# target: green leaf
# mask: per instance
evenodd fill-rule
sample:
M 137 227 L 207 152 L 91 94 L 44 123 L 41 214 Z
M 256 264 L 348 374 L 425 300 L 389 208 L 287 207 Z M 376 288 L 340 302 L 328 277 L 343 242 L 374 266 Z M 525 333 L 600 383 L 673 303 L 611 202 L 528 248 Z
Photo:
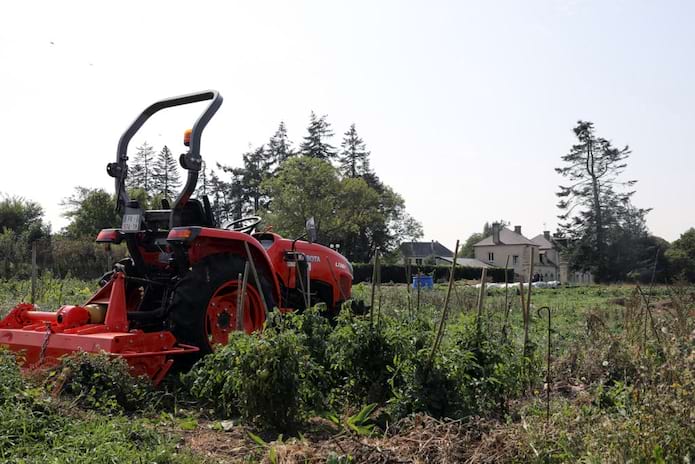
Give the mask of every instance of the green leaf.
M 257 444 L 262 447 L 267 447 L 268 445 L 261 437 L 249 431 L 250 432 L 247 432 L 250 438 Z
M 188 431 L 197 429 L 198 423 L 197 419 L 191 417 L 180 420 L 179 427 L 183 430 L 188 430 Z

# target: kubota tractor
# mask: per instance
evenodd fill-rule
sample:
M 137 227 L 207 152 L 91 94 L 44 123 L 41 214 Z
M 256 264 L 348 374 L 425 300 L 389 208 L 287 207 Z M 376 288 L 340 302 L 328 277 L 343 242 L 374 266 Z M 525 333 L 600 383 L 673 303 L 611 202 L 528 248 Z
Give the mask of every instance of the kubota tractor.
M 107 173 L 115 179 L 117 209 L 123 216 L 121 228 L 101 230 L 96 242 L 107 244 L 125 243 L 129 256 L 101 279 L 101 288 L 81 306 L 63 306 L 55 312 L 43 312 L 29 303 L 18 304 L 0 323 L 0 344 L 24 353 L 24 364 L 29 367 L 55 363 L 59 357 L 77 351 L 95 352 L 104 351 L 126 359 L 136 374 L 147 374 L 158 384 L 176 360 L 183 366 L 212 351 L 217 344 L 226 344 L 231 331 L 242 330 L 248 333 L 261 330 L 269 312 L 278 307 L 282 311 L 302 309 L 320 302 L 325 303 L 329 315 L 335 314 L 351 296 L 352 266 L 342 255 L 327 247 L 314 243 L 316 233 L 312 219 L 307 220 L 307 235 L 289 240 L 271 232 L 256 233 L 255 228 L 262 220 L 256 216 L 245 217 L 221 225 L 216 222 L 207 197 L 192 198 L 202 163 L 200 148 L 202 131 L 224 100 L 215 90 L 161 100 L 145 109 L 119 139 L 116 162 L 107 164 Z M 129 198 L 125 185 L 127 174 L 128 146 L 132 137 L 152 115 L 163 109 L 208 100 L 212 101 L 183 139 L 188 151 L 180 156 L 180 164 L 187 172 L 187 181 L 172 206 L 162 200 L 161 209 L 144 210 L 138 202 Z

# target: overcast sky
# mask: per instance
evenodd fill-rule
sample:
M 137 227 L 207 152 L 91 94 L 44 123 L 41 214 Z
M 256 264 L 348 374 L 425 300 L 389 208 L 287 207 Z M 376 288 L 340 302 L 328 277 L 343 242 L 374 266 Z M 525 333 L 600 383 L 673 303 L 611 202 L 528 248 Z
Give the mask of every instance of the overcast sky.
M 653 1 L 331 1 L 177 2 L 120 1 L 116 2 L 25 1 L 5 3 L 0 21 L 0 129 L 3 139 L 0 191 L 41 202 L 55 231 L 66 224 L 59 202 L 77 185 L 114 189 L 104 166 L 115 158 L 117 139 L 142 109 L 157 99 L 214 87 L 222 93 L 226 101 L 203 135 L 201 154 L 209 161 L 240 166 L 242 152 L 267 140 L 283 119 L 295 143 L 304 135 L 310 111 L 328 115 L 338 142 L 353 121 L 372 153 L 372 166 L 382 180 L 404 196 L 408 211 L 423 223 L 426 239 L 438 240 L 452 248 L 456 239 L 480 230 L 485 221 L 501 218 L 522 226 L 527 237 L 555 227 L 558 177 L 553 170 L 573 142 L 572 127 L 579 118 L 595 122 L 598 134 L 633 150 L 625 177 L 638 179 L 635 205 L 654 208 L 647 220 L 652 232 L 671 241 L 694 224 L 695 162 L 692 143 L 695 114 L 695 2 Z M 182 151 L 181 134 L 196 118 L 199 107 L 155 116 L 132 142 L 131 150 L 145 139 L 157 148 L 167 143 L 176 154 Z

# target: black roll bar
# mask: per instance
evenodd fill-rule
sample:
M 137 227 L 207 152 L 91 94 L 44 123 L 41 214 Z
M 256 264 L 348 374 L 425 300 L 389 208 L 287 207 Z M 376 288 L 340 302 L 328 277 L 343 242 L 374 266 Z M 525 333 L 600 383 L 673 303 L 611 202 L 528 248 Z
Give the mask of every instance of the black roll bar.
M 202 133 L 207 124 L 222 104 L 223 100 L 222 96 L 214 89 L 165 99 L 157 102 L 147 107 L 121 136 L 118 145 L 116 162 L 107 164 L 107 171 L 110 176 L 115 178 L 116 197 L 116 210 L 121 212 L 129 200 L 124 184 L 127 176 L 127 150 L 129 142 L 135 134 L 150 117 L 162 109 L 194 103 L 209 100 L 213 100 L 193 125 L 190 140 L 189 151 L 180 157 L 180 163 L 188 172 L 186 184 L 176 200 L 172 209 L 170 219 L 170 227 L 176 227 L 175 213 L 185 206 L 196 187 L 198 175 L 202 165 L 202 159 L 200 155 L 200 143 Z

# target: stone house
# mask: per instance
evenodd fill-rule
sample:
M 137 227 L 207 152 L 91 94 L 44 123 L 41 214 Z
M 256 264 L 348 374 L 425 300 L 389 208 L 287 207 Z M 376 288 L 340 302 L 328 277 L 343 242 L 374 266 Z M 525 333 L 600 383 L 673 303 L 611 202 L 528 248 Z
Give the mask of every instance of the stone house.
M 516 279 L 523 278 L 526 282 L 528 279 L 531 253 L 533 252 L 533 273 L 539 280 L 548 281 L 559 281 L 563 283 L 593 283 L 593 278 L 589 272 L 572 272 L 569 268 L 569 264 L 561 255 L 558 245 L 548 230 L 530 239 L 526 238 L 522 233 L 521 226 L 515 226 L 513 231 L 496 223 L 492 227 L 492 235 L 485 238 L 474 245 L 475 258 L 493 266 L 504 268 L 506 265 L 514 271 Z

